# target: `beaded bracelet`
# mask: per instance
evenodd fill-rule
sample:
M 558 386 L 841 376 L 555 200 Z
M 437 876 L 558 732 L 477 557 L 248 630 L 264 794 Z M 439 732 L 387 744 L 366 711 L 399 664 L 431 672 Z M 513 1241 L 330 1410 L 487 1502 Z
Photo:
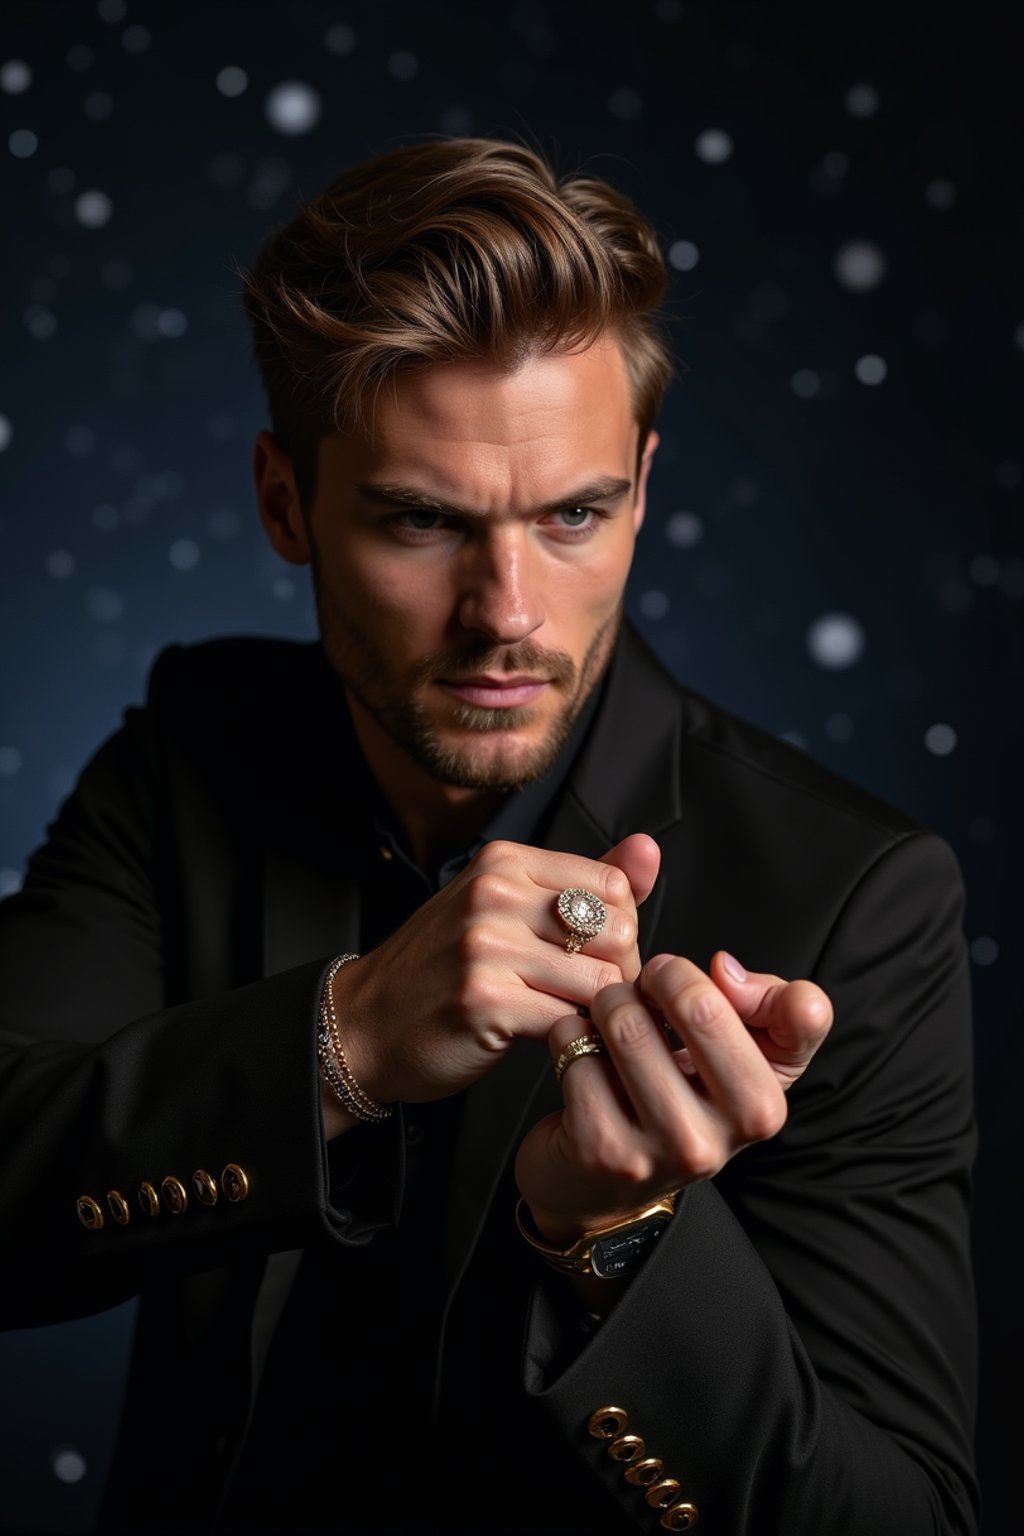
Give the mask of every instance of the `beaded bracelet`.
M 370 1098 L 359 1086 L 348 1065 L 342 1048 L 333 1001 L 332 984 L 334 977 L 343 966 L 359 958 L 359 954 L 347 953 L 333 960 L 328 970 L 320 1002 L 317 1042 L 321 1077 L 344 1108 L 362 1121 L 378 1122 L 390 1117 L 394 1106 L 383 1105 Z

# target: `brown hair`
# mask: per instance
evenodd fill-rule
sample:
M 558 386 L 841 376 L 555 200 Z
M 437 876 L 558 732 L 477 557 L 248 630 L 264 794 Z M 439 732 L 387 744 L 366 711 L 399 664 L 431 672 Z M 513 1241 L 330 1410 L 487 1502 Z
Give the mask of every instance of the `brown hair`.
M 364 425 L 366 406 L 399 369 L 478 357 L 511 367 L 537 349 L 585 346 L 610 329 L 621 341 L 643 445 L 672 372 L 671 357 L 655 313 L 667 286 L 664 265 L 653 230 L 629 199 L 595 176 L 559 176 L 538 154 L 519 144 L 481 139 L 457 139 L 395 149 L 344 172 L 265 242 L 251 271 L 242 270 L 244 302 L 275 435 L 292 460 L 301 503 L 307 511 L 315 493 L 317 446 L 323 435 Z

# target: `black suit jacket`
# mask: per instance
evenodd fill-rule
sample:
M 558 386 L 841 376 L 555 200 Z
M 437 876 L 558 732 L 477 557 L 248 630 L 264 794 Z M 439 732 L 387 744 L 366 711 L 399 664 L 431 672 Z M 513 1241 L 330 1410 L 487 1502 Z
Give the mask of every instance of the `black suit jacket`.
M 96 755 L 32 860 L 23 890 L 0 907 L 3 1320 L 11 1327 L 66 1320 L 141 1293 L 134 1363 L 103 1528 L 127 1531 L 458 1530 L 482 1532 L 660 1531 L 661 1516 L 587 1427 L 596 1410 L 615 1404 L 711 1532 L 973 1532 L 978 1517 L 971 1451 L 974 1380 L 974 1304 L 968 1256 L 969 1181 L 974 1147 L 968 986 L 959 873 L 951 850 L 926 828 L 677 684 L 628 629 L 618 645 L 598 715 L 558 802 L 546 845 L 596 857 L 629 831 L 648 831 L 663 847 L 662 876 L 641 913 L 641 952 L 682 952 L 702 965 L 723 945 L 753 969 L 816 979 L 834 1001 L 835 1027 L 790 1098 L 786 1128 L 686 1194 L 655 1254 L 589 1342 L 563 1283 L 526 1249 L 513 1229 L 510 1161 L 526 1128 L 561 1102 L 545 1053 L 524 1042 L 466 1094 L 451 1188 L 436 1192 L 446 1299 L 437 1345 L 436 1409 L 407 1397 L 391 1324 L 403 1290 L 382 1288 L 388 1232 L 340 1202 L 322 1135 L 314 1038 L 316 1003 L 329 957 L 357 945 L 359 896 L 350 852 L 360 809 L 346 793 L 342 692 L 318 645 L 235 639 L 164 652 L 153 670 L 148 701 Z M 144 1215 L 137 1189 L 236 1165 L 246 1173 L 248 1198 Z M 363 1162 L 402 1210 L 402 1118 L 364 1135 Z M 106 1214 L 102 1230 L 85 1230 L 75 1212 L 84 1193 Z M 127 1226 L 112 1219 L 107 1192 L 122 1191 L 132 1211 Z

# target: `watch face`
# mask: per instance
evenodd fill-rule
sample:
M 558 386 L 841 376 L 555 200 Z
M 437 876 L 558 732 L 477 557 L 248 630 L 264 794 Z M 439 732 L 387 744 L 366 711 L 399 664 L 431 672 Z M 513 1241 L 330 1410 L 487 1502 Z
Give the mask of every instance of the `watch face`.
M 669 1220 L 668 1216 L 652 1218 L 638 1225 L 596 1240 L 591 1249 L 590 1266 L 594 1275 L 603 1279 L 613 1279 L 631 1275 L 637 1271 L 649 1256 Z

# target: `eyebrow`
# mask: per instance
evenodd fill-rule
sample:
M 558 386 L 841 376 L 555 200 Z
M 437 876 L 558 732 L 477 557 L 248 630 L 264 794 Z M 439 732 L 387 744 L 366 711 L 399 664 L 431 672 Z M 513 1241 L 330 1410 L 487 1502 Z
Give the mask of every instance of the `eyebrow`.
M 481 515 L 414 486 L 388 482 L 357 482 L 356 489 L 365 498 L 376 503 L 393 506 L 425 508 L 452 515 L 472 517 Z M 631 490 L 633 483 L 629 478 L 603 477 L 535 510 L 542 514 L 561 510 L 570 506 L 580 506 L 621 497 Z

